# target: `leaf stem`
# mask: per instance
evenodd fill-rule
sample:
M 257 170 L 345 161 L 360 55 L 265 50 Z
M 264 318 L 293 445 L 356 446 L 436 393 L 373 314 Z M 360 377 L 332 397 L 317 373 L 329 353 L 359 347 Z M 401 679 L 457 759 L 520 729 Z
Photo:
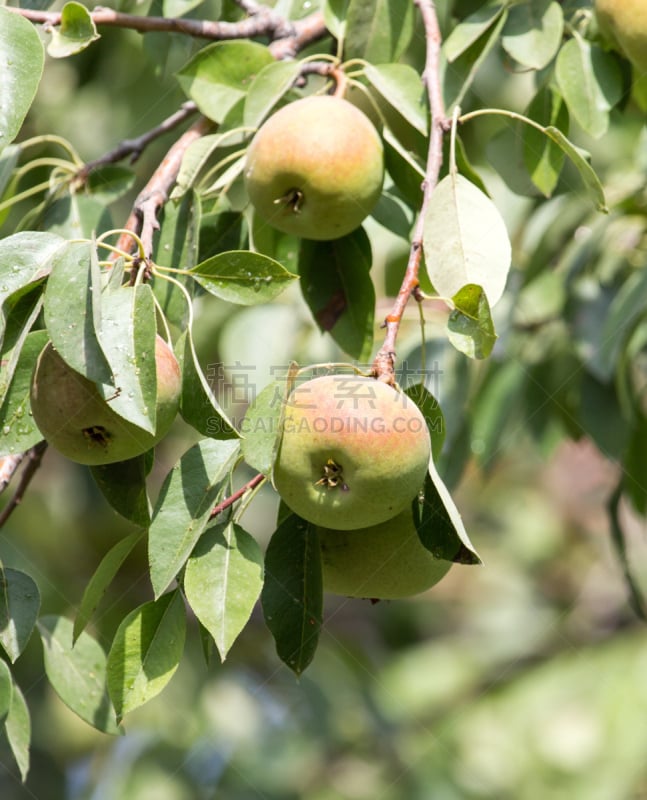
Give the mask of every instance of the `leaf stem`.
M 238 490 L 215 506 L 210 513 L 209 520 L 213 519 L 240 499 L 249 491 L 254 489 L 267 479 L 262 473 L 258 473 Z

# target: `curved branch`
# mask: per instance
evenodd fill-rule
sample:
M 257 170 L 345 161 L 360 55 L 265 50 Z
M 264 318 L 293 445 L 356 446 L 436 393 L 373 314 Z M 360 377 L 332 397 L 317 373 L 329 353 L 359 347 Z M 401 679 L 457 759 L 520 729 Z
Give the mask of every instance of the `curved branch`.
M 425 176 L 422 186 L 423 197 L 413 234 L 409 257 L 403 281 L 390 313 L 385 320 L 386 335 L 383 343 L 375 358 L 373 365 L 373 374 L 379 379 L 389 383 L 394 383 L 394 368 L 396 356 L 395 344 L 405 308 L 412 294 L 416 296 L 419 284 L 418 278 L 422 254 L 422 245 L 425 215 L 432 194 L 438 182 L 443 156 L 443 135 L 449 128 L 449 122 L 445 114 L 439 68 L 441 36 L 433 0 L 413 0 L 420 10 L 426 37 L 426 57 L 423 78 L 427 91 L 431 113 L 430 137 Z
M 0 528 L 4 526 L 12 513 L 22 500 L 27 489 L 32 479 L 40 466 L 42 458 L 47 448 L 47 442 L 41 441 L 23 454 L 14 466 L 14 472 L 20 462 L 24 460 L 27 462 L 21 475 L 18 485 L 14 494 L 10 500 L 0 513 Z M 12 457 L 11 458 L 17 459 L 19 457 Z

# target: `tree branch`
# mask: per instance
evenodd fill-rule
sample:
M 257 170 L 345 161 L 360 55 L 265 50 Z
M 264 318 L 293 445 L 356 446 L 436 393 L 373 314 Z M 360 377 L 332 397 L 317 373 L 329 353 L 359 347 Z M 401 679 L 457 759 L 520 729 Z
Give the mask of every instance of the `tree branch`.
M 157 213 L 168 200 L 169 193 L 175 182 L 180 169 L 182 158 L 189 145 L 209 131 L 213 123 L 203 116 L 175 142 L 136 199 L 129 217 L 124 228 L 140 236 L 144 249 L 144 258 L 150 259 L 153 249 L 153 239 L 155 231 L 159 229 Z M 135 241 L 127 233 L 123 233 L 118 240 L 117 249 L 127 252 L 132 250 Z
M 433 0 L 412 0 L 421 12 L 426 39 L 426 56 L 423 80 L 426 86 L 430 106 L 431 116 L 430 137 L 425 176 L 422 186 L 423 196 L 421 206 L 413 233 L 410 253 L 402 284 L 392 308 L 385 320 L 386 333 L 384 341 L 374 360 L 373 373 L 379 379 L 389 383 L 394 383 L 394 368 L 396 356 L 395 345 L 404 310 L 412 294 L 416 295 L 419 284 L 418 278 L 422 254 L 422 244 L 426 211 L 433 191 L 437 185 L 442 164 L 443 136 L 450 126 L 445 114 L 439 68 L 441 37 L 435 6 Z
M 25 459 L 27 460 L 18 485 L 14 494 L 10 500 L 0 513 L 0 528 L 4 526 L 12 513 L 22 500 L 27 489 L 31 481 L 39 467 L 43 456 L 47 447 L 47 442 L 41 441 L 20 456 L 20 460 L 15 465 L 12 475 L 19 463 Z M 9 458 L 19 458 L 13 456 Z
M 143 151 L 152 141 L 169 132 L 198 112 L 197 105 L 190 100 L 182 105 L 180 109 L 158 125 L 140 136 L 132 139 L 126 139 L 121 142 L 112 150 L 100 157 L 85 164 L 77 175 L 77 181 L 84 182 L 92 171 L 102 166 L 115 163 L 131 155 L 131 163 L 135 162 L 140 156 Z
M 258 473 L 238 490 L 214 507 L 210 513 L 209 520 L 213 519 L 245 495 L 249 491 L 257 487 L 266 477 L 261 473 Z

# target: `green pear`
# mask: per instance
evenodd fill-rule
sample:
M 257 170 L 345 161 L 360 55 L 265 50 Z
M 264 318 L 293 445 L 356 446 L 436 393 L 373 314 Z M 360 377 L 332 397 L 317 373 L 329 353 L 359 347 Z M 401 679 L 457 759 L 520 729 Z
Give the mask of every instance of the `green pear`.
M 89 465 L 101 465 L 130 459 L 145 452 L 157 444 L 168 431 L 178 411 L 181 388 L 181 377 L 178 363 L 171 349 L 161 337 L 157 335 L 155 352 L 157 381 L 157 421 L 155 434 L 143 430 L 120 416 L 102 396 L 94 383 L 78 373 L 68 365 L 50 343 L 41 352 L 34 373 L 31 390 L 31 410 L 37 426 L 44 437 L 55 449 L 73 461 Z
M 424 417 L 414 402 L 403 393 L 378 380 L 354 375 L 329 375 L 310 380 L 296 387 L 287 398 L 279 448 L 273 471 L 274 485 L 289 508 L 312 524 L 342 530 L 363 528 L 388 520 L 409 506 L 423 484 L 430 457 L 430 438 Z
M 411 510 L 407 509 L 392 519 L 374 526 L 357 530 L 347 531 L 318 528 L 321 549 L 324 590 L 339 595 L 377 599 L 393 599 L 416 595 L 430 588 L 443 578 L 452 566 L 451 562 L 436 558 L 421 543 L 414 525 Z
M 647 74 L 647 0 L 596 0 L 595 5 L 596 15 L 600 28 L 617 48 L 621 52 L 632 62 L 639 71 Z
M 321 240 L 335 239 L 350 233 L 371 213 L 381 194 L 384 174 L 383 147 L 379 134 L 366 115 L 346 100 L 332 96 L 310 96 L 286 105 L 271 116 L 256 133 L 248 149 L 244 177 L 251 203 L 261 218 L 280 231 L 308 239 Z

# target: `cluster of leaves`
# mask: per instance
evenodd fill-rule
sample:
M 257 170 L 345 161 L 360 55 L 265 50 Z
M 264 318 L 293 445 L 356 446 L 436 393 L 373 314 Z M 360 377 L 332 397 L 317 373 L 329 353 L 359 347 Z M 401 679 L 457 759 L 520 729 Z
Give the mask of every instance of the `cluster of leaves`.
M 640 402 L 645 276 L 625 255 L 598 264 L 597 243 L 644 237 L 644 182 L 623 189 L 608 217 L 603 189 L 586 152 L 566 137 L 573 118 L 578 136 L 601 137 L 628 92 L 630 72 L 618 54 L 605 51 L 589 25 L 591 9 L 546 0 L 516 3 L 492 2 L 473 11 L 447 2 L 439 84 L 449 119 L 430 121 L 414 5 L 394 0 L 327 0 L 320 4 L 327 32 L 298 59 L 277 61 L 262 37 L 201 45 L 176 74 L 180 88 L 214 127 L 187 148 L 151 254 L 114 252 L 115 225 L 106 206 L 127 195 L 136 179 L 131 169 L 105 162 L 88 173 L 72 144 L 51 137 L 14 143 L 37 90 L 44 59 L 43 46 L 33 24 L 14 11 L 0 8 L 0 85 L 12 88 L 0 97 L 0 224 L 5 238 L 0 241 L 0 455 L 11 456 L 33 447 L 41 438 L 29 415 L 29 387 L 37 355 L 49 340 L 73 368 L 106 389 L 121 387 L 119 413 L 144 429 L 153 429 L 155 378 L 140 368 L 139 353 L 151 349 L 157 328 L 172 336 L 182 371 L 181 417 L 202 437 L 169 472 L 152 509 L 147 494 L 150 454 L 119 465 L 91 469 L 107 501 L 136 528 L 105 555 L 85 592 L 75 623 L 63 617 L 40 616 L 38 589 L 30 575 L 3 568 L 0 641 L 11 662 L 20 656 L 35 626 L 42 635 L 48 679 L 65 703 L 92 726 L 114 734 L 123 716 L 162 691 L 181 661 L 186 629 L 185 600 L 199 621 L 207 651 L 214 642 L 223 660 L 259 598 L 282 660 L 299 674 L 314 656 L 322 617 L 321 566 L 316 534 L 303 520 L 281 513 L 265 555 L 239 522 L 252 493 L 237 507 L 214 512 L 232 494 L 233 472 L 243 463 L 269 477 L 276 448 L 276 423 L 285 382 L 269 385 L 249 413 L 271 421 L 242 440 L 213 393 L 195 354 L 192 299 L 203 292 L 238 306 L 269 303 L 296 280 L 314 322 L 350 360 L 365 364 L 374 352 L 376 289 L 371 270 L 374 246 L 369 225 L 332 242 L 299 241 L 265 226 L 249 207 L 243 181 L 245 148 L 255 130 L 277 106 L 325 86 L 324 75 L 300 79 L 312 61 L 335 65 L 349 78 L 349 94 L 382 129 L 388 178 L 373 221 L 409 244 L 428 174 L 431 123 L 450 129 L 444 171 L 424 210 L 422 293 L 444 299 L 447 308 L 442 345 L 451 342 L 455 397 L 441 398 L 447 420 L 429 390 L 419 383 L 407 389 L 426 414 L 438 458 L 425 487 L 425 502 L 416 518 L 422 541 L 436 556 L 466 563 L 479 562 L 445 484 L 456 482 L 476 440 L 482 465 L 491 464 L 517 412 L 536 423 L 538 437 L 558 421 L 562 435 L 590 434 L 609 456 L 625 458 L 624 488 L 641 511 L 647 504 L 638 476 L 647 424 Z M 504 293 L 512 252 L 508 231 L 479 171 L 467 158 L 481 116 L 504 123 L 487 144 L 491 164 L 513 192 L 546 211 L 521 233 L 527 262 Z M 143 536 L 147 536 L 153 598 L 124 617 L 106 654 L 86 628 L 120 568 Z M 529 76 L 532 97 L 525 108 L 485 108 L 480 100 L 479 67 L 496 56 Z M 0 717 L 23 775 L 28 765 L 29 718 L 22 694 L 2 661 Z M 51 58 L 67 57 L 90 46 L 98 37 L 91 13 L 70 1 L 46 49 Z M 503 296 L 498 357 L 479 373 L 468 370 L 464 355 L 481 360 L 492 354 L 497 339 L 491 309 Z M 63 149 L 65 156 L 29 157 L 45 143 Z M 275 10 L 290 18 L 303 16 L 296 3 L 280 2 Z M 223 18 L 240 19 L 239 10 L 223 3 Z M 570 241 L 573 231 L 584 226 L 592 235 Z M 609 442 L 608 414 L 618 423 Z

